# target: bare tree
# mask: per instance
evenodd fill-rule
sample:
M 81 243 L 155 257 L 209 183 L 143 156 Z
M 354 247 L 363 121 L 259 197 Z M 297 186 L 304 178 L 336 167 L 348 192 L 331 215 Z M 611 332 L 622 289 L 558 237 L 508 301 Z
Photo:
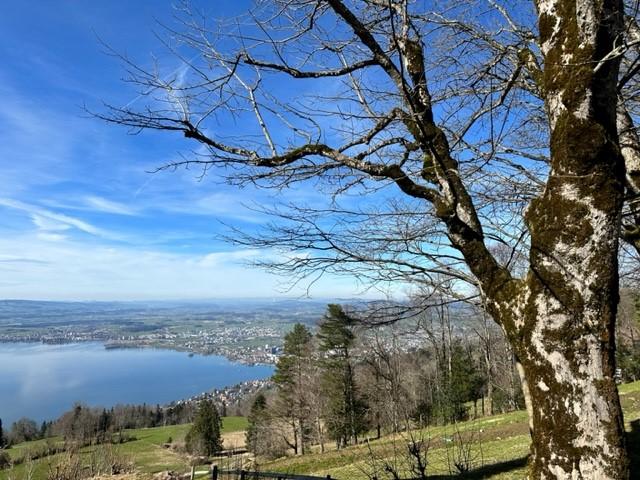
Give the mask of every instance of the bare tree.
M 408 393 L 405 388 L 405 383 L 402 374 L 402 365 L 403 355 L 399 347 L 401 333 L 392 327 L 384 330 L 380 328 L 365 332 L 361 335 L 361 348 L 365 351 L 359 382 L 366 397 L 369 408 L 370 423 L 376 430 L 376 437 L 380 438 L 383 427 L 394 434 L 401 431 L 410 415 L 409 410 Z
M 618 297 L 618 253 L 620 236 L 634 242 L 637 165 L 633 121 L 637 108 L 634 95 L 637 54 L 635 9 L 626 18 L 621 0 L 448 1 L 372 0 L 276 0 L 261 2 L 247 19 L 211 28 L 206 17 L 185 7 L 180 28 L 167 27 L 167 44 L 184 67 L 179 74 L 166 76 L 123 58 L 146 101 L 108 109 L 101 117 L 133 129 L 174 130 L 204 147 L 192 158 L 165 167 L 201 165 L 203 171 L 223 175 L 232 183 L 284 188 L 300 183 L 326 192 L 332 201 L 321 207 L 298 205 L 273 210 L 280 220 L 261 236 L 233 235 L 236 242 L 286 250 L 288 258 L 265 265 L 279 272 L 311 277 L 328 272 L 355 274 L 369 286 L 401 281 L 427 285 L 454 278 L 452 295 L 465 297 L 479 290 L 493 319 L 502 327 L 519 362 L 532 432 L 531 478 L 628 478 L 621 407 L 614 381 L 614 327 Z M 513 272 L 509 261 L 499 261 L 491 247 L 500 242 L 515 252 L 529 251 L 522 272 Z M 234 121 L 247 127 L 240 135 L 233 135 L 226 127 Z M 354 206 L 354 194 L 370 199 Z

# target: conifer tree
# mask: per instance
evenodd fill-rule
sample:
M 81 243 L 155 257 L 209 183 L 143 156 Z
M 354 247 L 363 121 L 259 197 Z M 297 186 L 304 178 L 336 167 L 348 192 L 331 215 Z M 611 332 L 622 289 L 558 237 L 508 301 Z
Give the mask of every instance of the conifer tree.
M 439 386 L 438 405 L 442 419 L 446 423 L 467 419 L 468 413 L 466 402 L 477 400 L 484 381 L 477 368 L 469 352 L 465 349 L 459 340 L 451 344 L 451 353 L 450 366 L 441 365 L 441 385 Z
M 336 441 L 338 447 L 345 446 L 352 441 L 357 444 L 359 435 L 367 429 L 366 420 L 366 405 L 358 394 L 354 373 L 354 360 L 352 354 L 352 350 L 355 338 L 354 329 L 356 320 L 346 314 L 340 305 L 330 304 L 320 327 L 318 338 L 320 342 L 319 349 L 324 355 L 322 362 L 323 375 L 322 381 L 327 397 L 327 416 L 326 421 L 329 432 Z
M 293 433 L 293 439 L 291 446 L 296 454 L 304 454 L 307 448 L 311 429 L 311 411 L 308 385 L 310 380 L 312 363 L 312 335 L 306 326 L 298 323 L 285 337 L 284 342 L 283 354 L 278 361 L 273 379 L 278 389 L 278 396 L 276 408 L 279 414 L 286 419 L 291 426 Z
M 247 419 L 248 421 L 248 426 L 245 434 L 247 450 L 257 455 L 264 453 L 262 448 L 264 437 L 264 428 L 268 420 L 267 404 L 265 396 L 261 393 L 259 393 L 254 400 Z
M 200 404 L 194 422 L 185 439 L 186 448 L 190 453 L 208 456 L 213 455 L 223 450 L 221 434 L 222 423 L 217 409 L 214 403 L 208 399 L 204 399 Z
M 3 431 L 2 425 L 2 421 L 0 418 L 0 449 L 3 448 L 4 448 L 5 444 L 4 432 Z

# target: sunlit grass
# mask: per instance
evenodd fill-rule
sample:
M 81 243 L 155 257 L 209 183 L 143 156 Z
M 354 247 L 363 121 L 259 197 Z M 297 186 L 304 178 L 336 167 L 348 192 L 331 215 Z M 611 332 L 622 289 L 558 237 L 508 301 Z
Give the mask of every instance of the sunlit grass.
M 288 457 L 260 464 L 263 471 L 285 472 L 324 476 L 329 474 L 334 478 L 342 480 L 367 480 L 377 462 L 378 466 L 384 461 L 392 462 L 406 446 L 409 436 L 423 440 L 429 444 L 427 472 L 431 475 L 445 475 L 458 474 L 453 464 L 456 442 L 459 436 L 470 439 L 469 467 L 477 472 L 473 478 L 486 478 L 501 480 L 526 478 L 526 459 L 529 449 L 529 438 L 526 412 L 519 411 L 462 422 L 457 425 L 435 426 L 407 433 L 386 436 L 378 440 L 336 451 L 329 442 L 326 453 L 320 453 L 315 447 L 313 453 L 298 457 Z M 190 467 L 186 458 L 167 446 L 169 439 L 174 443 L 182 443 L 190 425 L 171 426 L 130 430 L 126 432 L 136 439 L 116 447 L 118 453 L 132 460 L 139 477 L 148 478 L 154 472 L 169 470 L 184 473 L 189 471 Z M 625 425 L 630 429 L 631 423 L 640 419 L 640 381 L 619 386 L 621 401 L 625 415 Z M 48 471 L 61 459 L 61 454 L 34 462 L 32 480 L 44 480 Z M 223 433 L 242 432 L 248 424 L 245 417 L 225 417 L 223 421 Z M 0 471 L 0 480 L 21 480 L 26 477 L 28 465 L 21 465 L 10 471 Z M 9 452 L 14 458 L 46 442 L 41 440 L 14 446 Z M 410 472 L 396 462 L 396 466 L 410 478 Z M 89 447 L 83 450 L 84 455 L 89 456 L 95 447 Z M 638 448 L 632 442 L 629 449 L 632 453 Z

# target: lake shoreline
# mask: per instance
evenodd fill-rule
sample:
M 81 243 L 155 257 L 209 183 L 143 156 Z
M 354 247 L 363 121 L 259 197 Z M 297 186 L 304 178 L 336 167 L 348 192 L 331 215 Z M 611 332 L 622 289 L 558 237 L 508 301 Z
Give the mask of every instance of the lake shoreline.
M 133 341 L 129 342 L 104 340 L 106 341 L 89 339 L 87 340 L 69 340 L 67 341 L 58 339 L 51 341 L 44 339 L 18 339 L 12 340 L 4 339 L 0 339 L 0 345 L 5 344 L 28 344 L 61 345 L 86 344 L 101 343 L 106 350 L 131 349 L 150 349 L 165 350 L 184 353 L 191 355 L 224 357 L 231 362 L 249 366 L 274 366 L 277 362 L 275 358 L 270 358 L 269 361 L 257 361 L 251 360 L 241 355 L 230 355 L 213 351 L 206 352 L 195 349 L 184 348 L 178 345 L 170 345 L 151 343 L 137 342 Z
M 108 408 L 117 404 L 127 404 L 168 405 L 209 392 L 251 381 L 268 379 L 273 374 L 273 365 L 248 365 L 239 363 L 218 355 L 191 355 L 187 352 L 153 347 L 113 348 L 107 349 L 101 342 L 85 342 L 53 345 L 40 342 L 2 342 L 0 346 L 0 417 L 7 425 L 23 416 L 40 421 L 54 419 L 78 402 L 94 407 L 98 406 Z

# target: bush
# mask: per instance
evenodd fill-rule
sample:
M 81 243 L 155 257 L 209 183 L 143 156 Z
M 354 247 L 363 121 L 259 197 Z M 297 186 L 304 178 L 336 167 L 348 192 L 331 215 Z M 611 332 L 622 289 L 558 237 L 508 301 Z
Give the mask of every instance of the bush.
M 8 453 L 4 450 L 0 450 L 0 469 L 4 469 L 10 467 L 12 463 L 11 458 Z
M 90 463 L 89 468 L 91 476 L 102 475 L 113 476 L 133 471 L 133 463 L 130 458 L 121 454 L 116 448 L 109 444 L 103 444 L 96 448 L 92 453 L 90 457 Z
M 129 434 L 129 433 L 121 431 L 111 437 L 111 444 L 121 444 L 129 442 L 136 441 L 137 439 L 138 438 L 133 435 Z
M 79 455 L 75 452 L 67 452 L 67 454 L 54 465 L 50 464 L 48 474 L 47 472 L 46 480 L 78 480 L 83 478 L 83 469 L 81 464 Z
M 518 389 L 515 393 L 515 398 L 513 397 L 503 390 L 499 389 L 494 390 L 492 401 L 493 401 L 493 413 L 502 413 L 525 408 L 524 397 L 521 389 Z

